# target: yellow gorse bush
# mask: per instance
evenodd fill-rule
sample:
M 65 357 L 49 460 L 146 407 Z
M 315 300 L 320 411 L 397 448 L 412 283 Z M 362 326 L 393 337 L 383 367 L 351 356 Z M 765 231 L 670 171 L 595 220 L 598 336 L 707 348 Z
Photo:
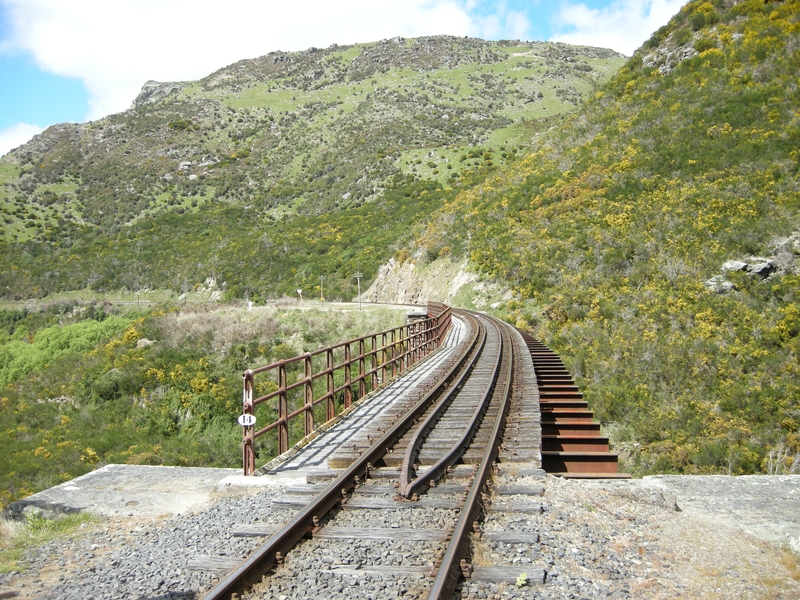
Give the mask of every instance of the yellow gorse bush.
M 430 219 L 420 242 L 453 238 L 466 246 L 473 265 L 486 276 L 509 283 L 519 298 L 504 309 L 510 322 L 530 323 L 536 334 L 561 352 L 576 374 L 592 407 L 604 423 L 612 425 L 612 440 L 627 451 L 631 469 L 641 473 L 661 471 L 741 473 L 759 471 L 768 452 L 779 440 L 794 439 L 792 452 L 800 450 L 796 435 L 800 424 L 800 380 L 796 377 L 800 342 L 798 277 L 787 272 L 768 282 L 744 273 L 727 274 L 737 290 L 728 294 L 713 294 L 702 285 L 728 260 L 771 255 L 776 239 L 800 232 L 797 113 L 800 97 L 795 77 L 800 65 L 800 2 L 765 3 L 749 0 L 729 7 L 721 2 L 691 2 L 619 71 L 615 79 L 564 126 L 541 138 L 539 148 L 506 171 L 490 177 L 480 186 L 462 191 Z M 704 48 L 700 53 L 664 71 L 643 65 L 643 57 L 669 39 Z

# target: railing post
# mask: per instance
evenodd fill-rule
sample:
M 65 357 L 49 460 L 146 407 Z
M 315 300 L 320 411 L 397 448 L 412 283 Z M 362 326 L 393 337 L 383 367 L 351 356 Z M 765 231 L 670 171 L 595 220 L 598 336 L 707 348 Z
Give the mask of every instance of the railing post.
M 416 334 L 417 328 L 417 324 L 414 324 L 409 327 L 409 349 L 409 360 L 407 365 L 409 368 L 413 366 L 416 361 L 417 341 Z
M 408 350 L 409 352 L 407 362 L 407 367 L 411 367 L 415 363 L 416 347 L 416 322 L 408 325 Z
M 387 380 L 387 372 L 388 366 L 387 362 L 388 354 L 387 341 L 387 337 L 386 332 L 383 332 L 381 341 L 382 351 L 382 355 L 381 359 L 382 363 L 381 368 L 381 384 L 384 384 Z
M 287 387 L 287 380 L 285 362 L 281 361 L 278 368 L 279 374 L 279 383 L 280 393 L 278 399 L 278 417 L 281 422 L 278 427 L 279 455 L 289 450 L 288 414 L 288 403 L 286 387 Z
M 370 392 L 374 391 L 378 387 L 377 352 L 378 347 L 377 344 L 377 335 L 371 335 L 371 344 L 370 363 L 371 367 L 370 369 L 371 373 L 370 382 Z
M 330 346 L 326 351 L 327 363 L 327 392 L 328 398 L 326 404 L 326 421 L 329 421 L 335 417 L 335 399 L 334 397 L 335 381 L 333 369 L 334 364 L 333 359 L 333 350 Z
M 414 327 L 414 359 L 413 364 L 416 364 L 420 360 L 422 349 L 422 323 L 416 323 Z
M 306 408 L 304 424 L 304 435 L 308 437 L 314 430 L 314 410 L 313 405 L 314 399 L 314 395 L 312 375 L 312 359 L 310 354 L 307 354 L 304 361 L 305 368 L 304 373 L 306 379 L 305 390 L 305 406 Z
M 391 354 L 391 377 L 393 378 L 397 375 L 396 352 L 396 329 L 392 329 L 390 337 L 391 337 L 390 356 Z
M 349 408 L 352 403 L 351 376 L 351 358 L 350 345 L 348 342 L 344 347 L 344 402 L 344 408 Z
M 365 375 L 366 371 L 365 366 L 365 340 L 362 336 L 359 340 L 359 378 L 358 399 L 363 398 L 366 394 L 366 388 Z
M 243 467 L 244 475 L 252 475 L 255 470 L 254 441 L 254 428 L 250 426 L 248 427 L 243 427 L 243 442 L 242 446 L 243 452 Z M 253 374 L 250 370 L 244 372 L 243 377 L 243 414 L 248 415 L 253 415 Z
M 426 319 L 423 323 L 423 346 L 424 348 L 423 355 L 427 355 L 430 351 L 430 331 L 431 321 Z
M 401 374 L 405 372 L 407 365 L 408 357 L 409 327 L 404 325 L 401 330 L 400 351 L 400 372 Z
M 403 350 L 405 342 L 404 341 L 404 336 L 405 326 L 403 326 L 398 330 L 399 338 L 397 341 L 396 349 L 397 355 L 396 354 L 397 362 L 397 374 L 398 376 L 402 374 L 404 370 L 403 365 L 405 358 Z

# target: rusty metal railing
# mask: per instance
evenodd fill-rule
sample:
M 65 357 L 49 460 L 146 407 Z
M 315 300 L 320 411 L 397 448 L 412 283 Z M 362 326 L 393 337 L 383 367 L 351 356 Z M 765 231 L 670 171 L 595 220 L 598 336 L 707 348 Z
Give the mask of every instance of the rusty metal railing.
M 302 436 L 307 436 L 315 430 L 317 421 L 323 418 L 325 423 L 336 417 L 337 405 L 343 410 L 349 408 L 354 402 L 400 375 L 421 359 L 437 349 L 445 338 L 451 322 L 450 308 L 440 303 L 428 303 L 428 318 L 260 367 L 243 372 L 243 415 L 238 419 L 243 428 L 243 467 L 245 476 L 255 473 L 255 440 L 276 429 L 278 455 L 285 452 L 290 448 L 291 421 L 299 416 L 303 419 Z M 278 417 L 267 425 L 256 431 L 255 409 L 260 405 L 267 410 L 261 411 Z M 263 395 L 255 397 L 257 388 Z

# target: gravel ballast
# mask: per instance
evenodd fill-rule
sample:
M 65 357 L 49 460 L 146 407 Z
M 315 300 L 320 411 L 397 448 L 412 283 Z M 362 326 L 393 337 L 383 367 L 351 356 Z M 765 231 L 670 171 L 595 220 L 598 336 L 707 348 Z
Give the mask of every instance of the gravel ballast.
M 492 514 L 483 525 L 484 531 L 499 528 L 539 532 L 539 544 L 485 543 L 475 559 L 476 564 L 510 563 L 521 571 L 545 568 L 545 584 L 518 587 L 508 584 L 466 583 L 462 590 L 463 598 L 800 598 L 800 566 L 786 544 L 762 540 L 744 530 L 770 516 L 790 534 L 800 518 L 800 477 L 763 477 L 755 478 L 683 477 L 671 487 L 669 478 L 624 481 L 588 482 L 552 478 L 509 477 L 500 483 L 544 484 L 543 513 L 511 517 L 507 523 L 502 514 Z M 208 509 L 196 514 L 155 518 L 105 517 L 99 524 L 86 526 L 74 539 L 63 538 L 27 551 L 20 564 L 24 571 L 0 575 L 0 592 L 17 592 L 19 598 L 86 599 L 199 599 L 222 573 L 190 568 L 205 556 L 242 558 L 260 544 L 264 538 L 232 537 L 231 530 L 243 524 L 284 522 L 292 513 L 270 509 L 271 501 L 282 492 L 276 488 L 245 497 L 220 498 Z M 401 597 L 418 597 L 427 587 L 421 574 L 405 576 L 406 586 L 388 588 L 376 574 L 343 577 L 335 573 L 314 573 L 298 567 L 298 561 L 287 560 L 272 589 L 287 598 L 312 598 L 311 588 L 318 582 L 321 598 Z M 390 544 L 385 545 L 387 565 L 400 562 Z M 757 482 L 761 501 L 753 504 L 748 495 Z M 770 497 L 781 499 L 783 512 L 772 512 Z M 732 523 L 725 505 L 742 510 Z M 705 495 L 706 506 L 697 506 Z

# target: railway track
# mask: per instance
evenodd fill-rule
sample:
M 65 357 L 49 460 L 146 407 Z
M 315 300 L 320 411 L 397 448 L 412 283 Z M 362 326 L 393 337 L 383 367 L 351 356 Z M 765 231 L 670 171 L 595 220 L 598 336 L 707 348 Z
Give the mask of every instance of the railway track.
M 558 354 L 528 334 L 523 332 L 522 336 L 531 355 L 535 372 L 541 413 L 542 447 L 542 465 L 546 472 L 568 478 L 595 479 L 630 478 L 629 474 L 618 472 L 618 454 L 610 451 L 608 438 L 600 434 L 600 423 L 594 420 L 594 416 L 578 387 Z
M 370 446 L 346 448 L 353 461 L 334 480 L 295 490 L 277 506 L 296 513 L 279 531 L 261 530 L 269 539 L 204 597 L 208 598 L 266 598 L 281 593 L 282 578 L 265 576 L 271 571 L 313 568 L 326 583 L 325 589 L 344 586 L 353 573 L 383 577 L 394 591 L 435 598 L 451 597 L 459 577 L 470 575 L 469 542 L 499 448 L 512 396 L 515 351 L 520 352 L 520 342 L 512 343 L 513 329 L 485 316 L 461 313 L 461 317 L 468 325 L 468 334 L 445 369 L 445 376 L 409 402 L 387 427 L 377 426 Z M 349 560 L 324 560 L 326 556 L 353 557 Z M 386 557 L 386 544 L 397 547 Z M 349 459 L 338 457 L 340 467 Z M 333 543 L 340 548 L 331 555 Z
M 679 550 L 660 540 L 661 527 L 681 526 L 674 498 L 654 492 L 653 487 L 622 481 L 568 481 L 575 476 L 613 478 L 616 472 L 591 472 L 585 463 L 572 470 L 549 466 L 562 477 L 544 477 L 543 462 L 547 467 L 549 452 L 603 451 L 606 444 L 564 365 L 548 348 L 488 319 L 460 314 L 445 349 L 417 367 L 415 377 L 395 382 L 409 402 L 403 407 L 390 404 L 382 393 L 342 421 L 346 435 L 331 429 L 315 441 L 328 450 L 344 438 L 352 441 L 333 455 L 296 456 L 301 473 L 271 472 L 265 491 L 244 495 L 224 495 L 205 512 L 145 521 L 111 520 L 81 539 L 58 541 L 36 550 L 26 559 L 36 572 L 0 576 L 0 585 L 21 598 L 102 599 L 141 597 L 185 600 L 208 597 L 271 598 L 474 598 L 533 597 L 543 599 L 598 597 L 641 598 L 699 596 L 701 587 L 686 587 L 687 573 L 694 573 L 692 561 L 675 557 Z M 301 524 L 295 540 L 265 558 L 264 549 L 293 522 Z M 220 585 L 245 565 L 262 560 L 257 569 L 247 572 L 240 588 L 219 592 Z M 385 438 L 408 411 L 420 405 L 407 429 Z M 333 491 L 332 509 L 309 508 L 311 500 Z M 433 371 L 439 368 L 451 374 L 438 392 Z M 374 460 L 362 474 L 352 468 L 363 454 Z M 321 468 L 321 460 L 340 463 L 340 470 Z M 458 458 L 448 457 L 448 450 L 461 445 L 465 442 Z M 756 586 L 736 595 L 737 587 L 730 597 L 750 597 Z M 504 431 L 500 445 L 490 444 L 495 432 Z M 376 446 L 384 451 L 380 460 L 371 455 Z M 353 485 L 341 479 L 349 471 Z M 456 391 L 448 400 L 441 392 Z M 431 405 L 419 404 L 430 395 Z M 472 416 L 480 423 L 472 430 Z
M 272 490 L 252 498 L 254 502 L 232 501 L 228 518 L 216 513 L 188 519 L 185 529 L 154 530 L 159 542 L 169 539 L 172 549 L 187 548 L 190 559 L 171 556 L 167 550 L 137 543 L 137 551 L 160 559 L 142 558 L 155 574 L 112 582 L 99 573 L 76 571 L 87 582 L 66 581 L 52 597 L 77 598 L 99 584 L 156 596 L 156 590 L 171 590 L 167 597 L 184 598 L 177 590 L 190 586 L 192 598 L 453 598 L 492 597 L 510 586 L 542 584 L 543 598 L 564 584 L 580 586 L 571 574 L 558 574 L 562 557 L 558 533 L 561 517 L 548 511 L 543 493 L 554 480 L 544 478 L 542 443 L 546 449 L 554 442 L 542 436 L 542 422 L 562 417 L 549 403 L 557 391 L 575 395 L 571 378 L 555 355 L 505 324 L 482 315 L 459 311 L 445 348 L 419 366 L 416 377 L 397 381 L 394 405 L 383 392 L 311 444 L 321 447 L 306 454 L 304 450 L 270 473 Z M 129 548 L 114 555 L 128 573 L 143 572 Z M 583 398 L 559 399 L 577 403 Z
M 481 543 L 487 539 L 496 545 L 536 544 L 537 534 L 513 526 L 542 512 L 541 458 L 552 450 L 541 452 L 540 421 L 564 410 L 583 411 L 576 419 L 592 419 L 557 356 L 530 337 L 524 338 L 509 325 L 484 315 L 459 310 L 458 315 L 466 324 L 467 334 L 439 376 L 330 459 L 329 464 L 342 469 L 336 476 L 311 485 L 289 487 L 287 496 L 272 505 L 273 510 L 285 510 L 288 518 L 283 526 L 250 525 L 238 534 L 269 537 L 262 545 L 206 595 L 206 599 L 270 598 L 297 592 L 290 582 L 314 572 L 315 597 L 342 597 L 342 592 L 365 577 L 378 577 L 388 597 L 452 598 L 461 580 L 543 582 L 544 568 L 532 568 L 522 575 L 515 564 L 497 564 L 473 558 L 481 556 Z M 522 482 L 493 487 L 492 474 L 506 471 Z M 597 451 L 589 456 L 590 463 L 603 464 Z M 539 412 L 539 394 L 548 399 Z M 506 431 L 509 413 L 513 424 Z

